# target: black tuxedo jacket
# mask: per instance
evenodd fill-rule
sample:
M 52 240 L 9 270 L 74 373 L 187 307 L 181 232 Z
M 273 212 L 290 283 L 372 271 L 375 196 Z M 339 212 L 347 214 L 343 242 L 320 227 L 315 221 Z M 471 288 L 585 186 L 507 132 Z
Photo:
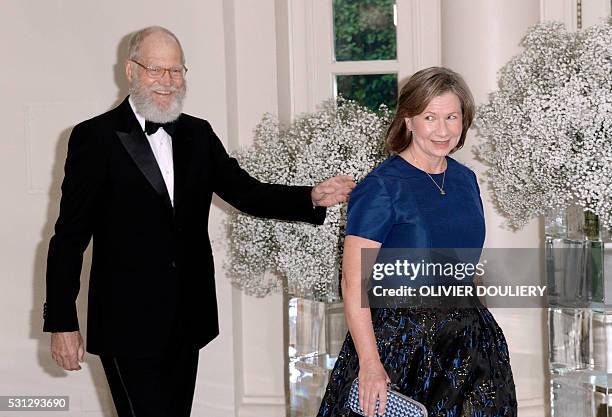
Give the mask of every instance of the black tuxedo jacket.
M 74 126 L 69 142 L 59 215 L 49 247 L 46 278 L 47 292 L 44 314 L 44 331 L 53 332 L 75 331 L 79 329 L 75 303 L 79 289 L 83 253 L 93 236 L 93 255 L 89 287 L 87 327 L 87 350 L 92 353 L 110 355 L 143 355 L 160 353 L 172 338 L 185 337 L 201 348 L 218 335 L 218 322 L 213 259 L 208 232 L 208 218 L 213 192 L 238 209 L 252 215 L 321 224 L 325 216 L 325 208 L 313 209 L 310 196 L 311 187 L 296 187 L 261 183 L 250 176 L 229 156 L 207 121 L 183 114 L 179 118 L 172 139 L 174 171 L 174 208 L 171 203 L 164 181 L 148 141 L 126 99 L 118 108 Z

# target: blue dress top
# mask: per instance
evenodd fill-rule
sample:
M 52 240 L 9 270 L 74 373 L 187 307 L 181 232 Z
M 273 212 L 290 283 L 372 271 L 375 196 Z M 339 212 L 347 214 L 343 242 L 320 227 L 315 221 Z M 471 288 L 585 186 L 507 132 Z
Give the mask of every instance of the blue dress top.
M 444 186 L 446 194 L 442 195 L 427 173 L 411 164 L 399 155 L 395 155 L 388 158 L 361 181 L 351 193 L 348 208 L 346 235 L 353 235 L 380 242 L 383 248 L 482 248 L 485 236 L 485 227 L 482 203 L 476 177 L 473 171 L 450 157 L 446 157 L 447 163 Z M 443 174 L 430 174 L 438 185 L 442 184 Z
M 391 306 L 372 309 L 372 324 L 381 363 L 400 393 L 420 402 L 427 408 L 429 417 L 517 417 L 517 401 L 508 348 L 502 331 L 489 311 L 473 297 L 466 300 L 474 303 L 461 307 L 448 306 L 443 308 L 418 307 L 398 308 Z M 387 159 L 356 186 L 350 195 L 346 233 L 382 243 L 382 248 L 452 249 L 467 248 L 456 253 L 481 251 L 485 235 L 483 210 L 475 173 L 448 156 L 443 195 L 425 172 L 417 168 L 398 155 Z M 348 402 L 351 384 L 359 374 L 359 359 L 352 335 L 348 333 L 333 368 L 317 417 L 353 417 Z M 443 181 L 441 175 L 431 175 L 440 186 Z M 386 252 L 404 252 L 397 249 Z

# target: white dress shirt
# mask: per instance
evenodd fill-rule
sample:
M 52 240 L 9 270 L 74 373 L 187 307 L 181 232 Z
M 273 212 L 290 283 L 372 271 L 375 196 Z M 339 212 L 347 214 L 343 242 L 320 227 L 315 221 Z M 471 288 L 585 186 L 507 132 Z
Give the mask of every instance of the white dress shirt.
M 159 128 L 154 134 L 150 135 L 145 134 L 149 142 L 165 183 L 170 199 L 172 205 L 173 205 L 174 195 L 174 178 L 173 161 L 172 138 L 163 128 Z M 137 112 L 130 96 L 129 103 L 143 131 L 145 131 L 145 118 Z

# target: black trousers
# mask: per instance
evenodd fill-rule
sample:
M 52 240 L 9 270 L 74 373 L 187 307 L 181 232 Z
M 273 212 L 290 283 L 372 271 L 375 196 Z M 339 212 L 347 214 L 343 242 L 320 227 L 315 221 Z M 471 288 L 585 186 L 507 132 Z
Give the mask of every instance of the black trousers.
M 119 417 L 189 417 L 191 412 L 196 380 L 199 350 L 191 345 L 172 346 L 159 356 L 150 357 L 100 356 L 104 368 L 116 409 Z

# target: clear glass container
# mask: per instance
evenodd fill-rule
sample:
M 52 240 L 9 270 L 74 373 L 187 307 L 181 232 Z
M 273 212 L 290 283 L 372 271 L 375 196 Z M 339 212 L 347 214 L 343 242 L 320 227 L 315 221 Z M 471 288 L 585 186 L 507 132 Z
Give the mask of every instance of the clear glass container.
M 545 218 L 545 243 L 546 271 L 549 299 L 548 323 L 549 331 L 549 360 L 552 416 L 557 417 L 612 417 L 612 244 L 610 230 L 602 227 L 597 216 L 579 207 L 571 207 L 551 211 Z
M 311 417 L 317 414 L 327 384 L 330 371 L 332 370 L 347 332 L 343 304 L 338 293 L 320 297 L 313 294 L 300 294 L 300 296 L 291 296 L 288 301 L 288 371 L 289 385 L 288 416 L 295 417 Z

